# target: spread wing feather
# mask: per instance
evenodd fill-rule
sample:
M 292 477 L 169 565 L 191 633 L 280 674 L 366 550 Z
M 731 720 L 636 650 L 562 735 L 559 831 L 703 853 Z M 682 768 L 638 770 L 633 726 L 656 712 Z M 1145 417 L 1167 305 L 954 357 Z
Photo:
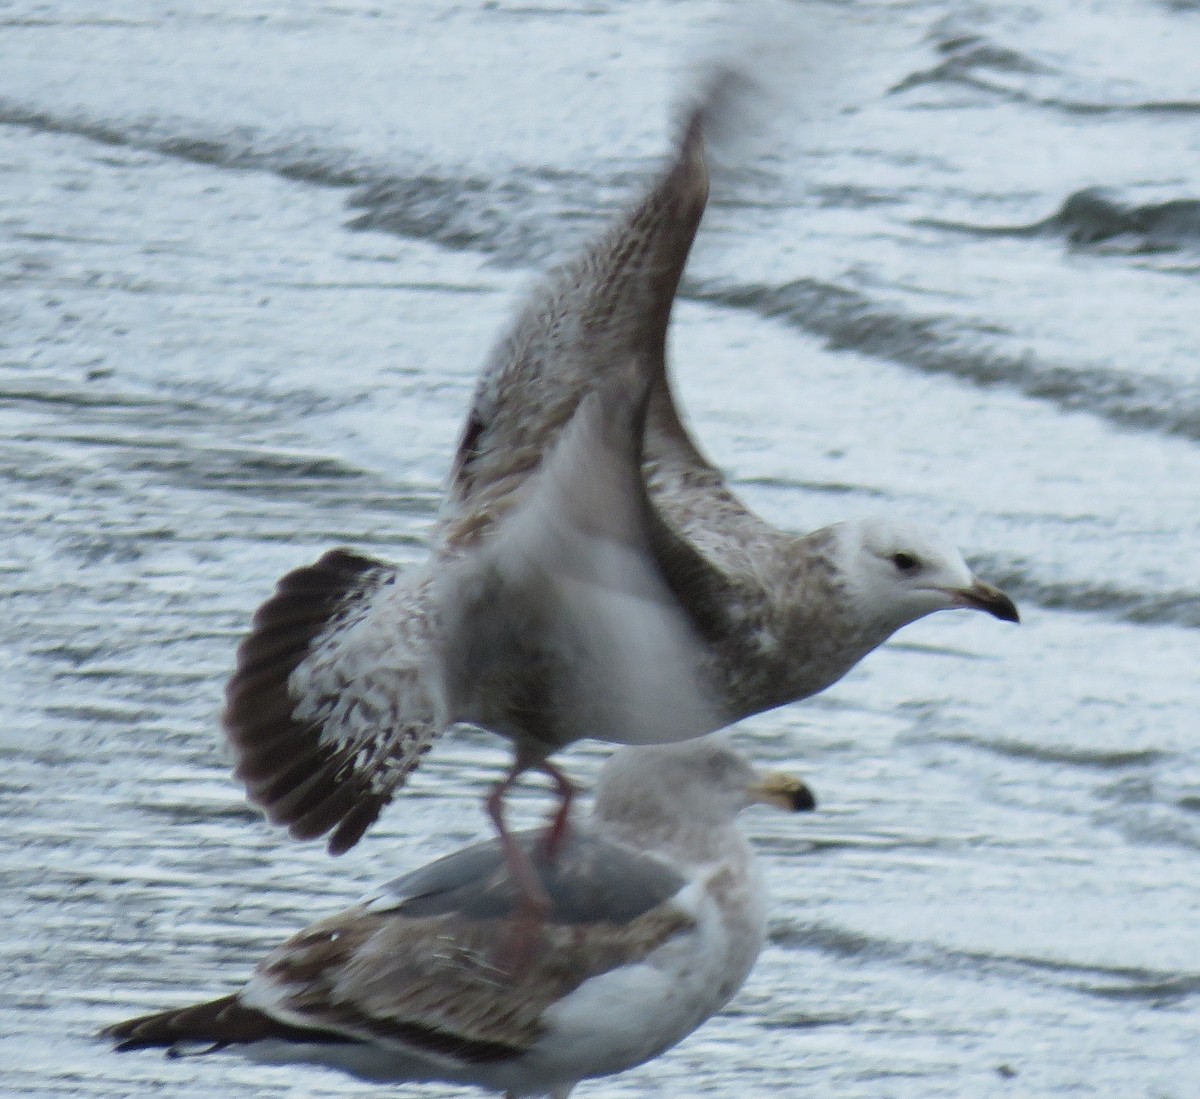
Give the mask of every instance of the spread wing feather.
M 395 566 L 343 550 L 333 550 L 313 564 L 287 574 L 255 616 L 250 633 L 239 647 L 236 669 L 227 687 L 223 726 L 235 756 L 235 773 L 246 786 L 248 797 L 296 838 L 311 839 L 332 831 L 329 850 L 336 854 L 354 846 L 431 744 L 436 730 L 423 676 L 430 631 L 427 590 L 419 578 L 402 578 Z

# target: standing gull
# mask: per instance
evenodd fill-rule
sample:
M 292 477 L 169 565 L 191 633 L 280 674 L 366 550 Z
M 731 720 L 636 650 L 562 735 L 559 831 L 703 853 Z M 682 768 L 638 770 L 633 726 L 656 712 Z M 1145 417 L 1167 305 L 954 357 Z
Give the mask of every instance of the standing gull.
M 552 904 L 533 962 L 512 981 L 492 968 L 489 956 L 506 931 L 514 895 L 497 842 L 473 845 L 400 878 L 362 904 L 308 927 L 267 956 L 241 991 L 210 1002 L 129 1020 L 104 1031 L 122 1051 L 150 1047 L 232 1049 L 265 1062 L 323 1064 L 376 1082 L 441 1081 L 479 1086 L 513 1096 L 548 1095 L 563 1099 L 578 1081 L 630 1069 L 675 1045 L 726 1003 L 741 987 L 765 941 L 765 900 L 761 877 L 735 815 L 756 801 L 800 811 L 816 804 L 806 785 L 788 775 L 759 775 L 718 737 L 678 745 L 621 749 L 604 764 L 590 821 L 572 832 L 555 860 L 538 855 L 535 835 L 523 835 Z
M 466 719 L 517 738 L 519 771 L 522 744 L 549 753 L 583 734 L 619 742 L 649 738 L 624 726 L 645 693 L 623 694 L 623 681 L 594 665 L 590 681 L 559 692 L 541 664 L 512 681 L 522 628 L 516 591 L 529 596 L 536 567 L 508 586 L 504 547 L 523 547 L 521 517 L 553 518 L 567 494 L 557 490 L 590 441 L 602 436 L 600 400 L 643 428 L 638 447 L 610 434 L 615 485 L 621 464 L 636 458 L 642 468 L 633 517 L 593 512 L 596 525 L 565 517 L 593 577 L 610 575 L 611 544 L 630 546 L 652 591 L 635 592 L 641 612 L 654 612 L 664 587 L 689 628 L 681 633 L 669 606 L 643 638 L 630 633 L 628 651 L 641 660 L 653 647 L 646 638 L 668 635 L 678 641 L 665 663 L 669 669 L 694 654 L 693 679 L 704 687 L 701 704 L 685 707 L 654 739 L 680 739 L 813 694 L 832 684 L 901 627 L 938 610 L 969 607 L 1014 622 L 1018 611 L 1006 594 L 974 577 L 956 548 L 937 532 L 894 520 L 854 520 L 801 535 L 775 528 L 748 510 L 691 438 L 674 404 L 664 352 L 672 303 L 709 193 L 704 138 L 739 87 L 736 75 L 720 74 L 685 122 L 673 157 L 637 204 L 571 263 L 555 272 L 532 296 L 485 366 L 461 437 L 430 563 L 410 571 L 342 549 L 285 576 L 255 617 L 227 689 L 224 727 L 250 798 L 299 839 L 330 834 L 329 849 L 338 854 L 358 841 L 449 721 Z M 494 594 L 505 595 L 487 647 L 471 640 Z M 585 699 L 582 711 L 546 703 L 546 693 Z M 552 543 L 533 550 L 542 566 L 561 558 Z M 658 714 L 670 709 L 670 699 L 650 694 Z M 567 634 L 584 620 L 568 613 Z M 612 651 L 603 641 L 578 651 Z M 601 615 L 601 634 L 614 619 Z

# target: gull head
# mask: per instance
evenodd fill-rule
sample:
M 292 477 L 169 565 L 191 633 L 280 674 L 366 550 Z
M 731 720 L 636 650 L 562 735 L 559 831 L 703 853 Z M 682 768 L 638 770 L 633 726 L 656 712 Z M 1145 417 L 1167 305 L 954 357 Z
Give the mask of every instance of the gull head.
M 600 819 L 627 824 L 636 822 L 640 828 L 650 830 L 673 821 L 718 828 L 730 824 L 740 811 L 753 804 L 763 804 L 793 812 L 812 810 L 817 803 L 811 790 L 800 778 L 786 773 L 758 771 L 720 735 L 711 735 L 675 744 L 621 748 L 608 759 L 597 784 L 594 815 Z
M 1016 623 L 1020 617 L 1013 600 L 998 588 L 973 575 L 958 549 L 941 533 L 909 522 L 882 518 L 869 518 L 837 524 L 839 556 L 847 589 L 862 619 L 888 634 L 905 625 L 939 610 L 961 608 L 985 611 L 998 619 Z

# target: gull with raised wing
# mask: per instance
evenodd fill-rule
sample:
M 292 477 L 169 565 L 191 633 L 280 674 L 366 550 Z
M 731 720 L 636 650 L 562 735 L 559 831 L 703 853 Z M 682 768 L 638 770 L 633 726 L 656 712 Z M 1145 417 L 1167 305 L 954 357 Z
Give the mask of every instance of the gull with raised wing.
M 250 798 L 299 839 L 330 834 L 333 854 L 356 843 L 444 728 L 455 720 L 472 720 L 515 739 L 518 770 L 543 764 L 555 749 L 583 735 L 619 742 L 681 739 L 824 690 L 902 626 L 936 611 L 968 607 L 1015 623 L 1018 609 L 1004 593 L 974 576 L 953 544 L 938 533 L 899 520 L 853 520 L 802 535 L 775 528 L 746 508 L 685 429 L 672 397 L 664 354 L 675 293 L 709 194 L 705 136 L 741 87 L 736 74 L 721 73 L 686 120 L 669 163 L 625 216 L 534 292 L 484 369 L 459 445 L 430 563 L 410 571 L 342 549 L 287 575 L 256 615 L 228 687 L 224 727 Z M 597 454 L 608 471 L 593 503 L 577 495 Z M 643 690 L 661 666 L 668 690 Z M 614 644 L 614 628 L 624 618 L 625 644 Z M 512 563 L 533 553 L 528 569 Z M 538 610 L 523 618 L 522 602 Z

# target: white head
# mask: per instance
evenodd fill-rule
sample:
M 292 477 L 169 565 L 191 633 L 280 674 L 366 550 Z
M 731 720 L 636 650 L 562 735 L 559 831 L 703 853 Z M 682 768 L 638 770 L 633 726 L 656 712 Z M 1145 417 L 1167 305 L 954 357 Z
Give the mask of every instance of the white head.
M 718 733 L 675 744 L 621 748 L 611 756 L 600 773 L 592 816 L 609 824 L 632 829 L 640 835 L 683 827 L 723 827 L 730 824 L 741 810 L 754 803 L 769 804 L 795 812 L 814 808 L 815 798 L 802 780 L 788 774 L 759 772 Z
M 938 532 L 913 523 L 884 518 L 865 518 L 837 524 L 832 528 L 838 540 L 838 554 L 848 591 L 861 617 L 886 637 L 901 627 L 935 611 L 958 608 L 982 610 L 1004 621 L 1019 622 L 1018 610 L 1012 600 L 999 589 L 979 579 L 970 570 L 958 549 Z

